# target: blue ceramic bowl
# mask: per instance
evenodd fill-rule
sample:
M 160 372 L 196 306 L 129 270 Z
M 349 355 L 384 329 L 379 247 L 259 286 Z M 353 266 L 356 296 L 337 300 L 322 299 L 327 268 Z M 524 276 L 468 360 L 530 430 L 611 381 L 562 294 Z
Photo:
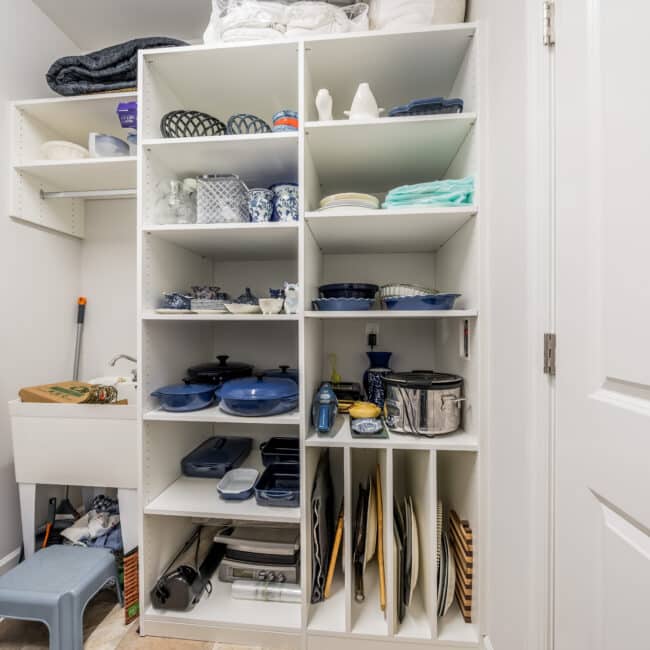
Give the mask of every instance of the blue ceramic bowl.
M 456 299 L 462 294 L 444 293 L 431 295 L 404 297 L 390 297 L 383 299 L 388 310 L 404 311 L 437 310 L 449 310 L 453 309 Z
M 272 119 L 273 123 L 280 119 L 285 118 L 289 118 L 298 119 L 299 115 L 297 111 L 286 109 L 279 111 L 273 115 Z
M 312 301 L 313 307 L 319 311 L 369 311 L 374 303 L 374 299 L 360 298 L 323 298 Z
M 337 283 L 333 284 L 321 285 L 319 288 L 319 297 L 324 298 L 356 298 L 373 299 L 379 289 L 378 285 L 363 283 Z

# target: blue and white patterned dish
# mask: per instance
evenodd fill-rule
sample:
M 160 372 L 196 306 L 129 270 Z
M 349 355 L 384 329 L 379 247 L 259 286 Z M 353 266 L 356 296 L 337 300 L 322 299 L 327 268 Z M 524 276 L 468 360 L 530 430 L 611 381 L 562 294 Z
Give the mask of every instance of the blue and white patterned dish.
M 271 190 L 264 188 L 254 188 L 249 190 L 248 205 L 251 221 L 255 223 L 261 223 L 271 221 L 273 214 L 273 206 L 274 194 Z
M 280 183 L 272 185 L 269 189 L 274 193 L 273 204 L 274 202 L 273 221 L 280 222 L 286 222 L 297 221 L 299 217 L 299 192 L 297 183 Z
M 369 311 L 374 303 L 374 299 L 358 298 L 322 298 L 312 301 L 313 307 L 319 311 Z
M 361 434 L 375 434 L 381 432 L 383 429 L 383 422 L 379 419 L 364 418 L 360 419 L 352 420 L 351 425 L 351 429 L 355 432 Z

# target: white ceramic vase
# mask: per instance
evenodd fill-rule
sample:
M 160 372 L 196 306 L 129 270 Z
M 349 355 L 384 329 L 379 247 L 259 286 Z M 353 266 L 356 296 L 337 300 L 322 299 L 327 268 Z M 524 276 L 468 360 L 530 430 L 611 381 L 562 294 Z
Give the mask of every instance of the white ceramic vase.
M 320 121 L 328 121 L 333 120 L 333 100 L 328 89 L 320 89 L 317 94 L 315 102 L 317 108 Z
M 350 111 L 344 111 L 347 116 L 352 120 L 368 120 L 377 119 L 384 109 L 380 109 L 368 83 L 365 82 L 360 84 L 354 97 Z

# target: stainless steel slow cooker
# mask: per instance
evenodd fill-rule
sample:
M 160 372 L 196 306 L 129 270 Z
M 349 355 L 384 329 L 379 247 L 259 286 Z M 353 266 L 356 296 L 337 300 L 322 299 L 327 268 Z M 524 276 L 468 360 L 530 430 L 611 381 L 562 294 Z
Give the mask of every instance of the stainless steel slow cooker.
M 413 434 L 431 437 L 451 433 L 459 429 L 461 425 L 462 407 L 463 398 L 462 394 L 464 379 L 457 375 L 424 371 L 413 371 L 415 372 L 392 373 L 384 377 L 386 388 L 386 424 L 391 431 L 398 433 Z

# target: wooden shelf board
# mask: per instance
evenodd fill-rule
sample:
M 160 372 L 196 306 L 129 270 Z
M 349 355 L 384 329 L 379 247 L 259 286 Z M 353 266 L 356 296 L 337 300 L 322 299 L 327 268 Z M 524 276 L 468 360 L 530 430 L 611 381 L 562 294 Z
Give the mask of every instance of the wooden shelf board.
M 445 616 L 438 618 L 438 641 L 442 642 L 473 645 L 479 642 L 478 624 L 474 623 L 466 623 L 463 618 L 455 601 L 451 608 Z
M 305 443 L 307 447 L 349 447 L 411 449 L 478 452 L 479 448 L 478 436 L 473 432 L 461 431 L 450 434 L 431 438 L 389 433 L 389 438 L 374 439 L 370 438 L 353 438 L 351 432 L 349 415 L 338 414 L 333 428 L 329 435 L 319 435 L 312 429 Z
M 196 411 L 184 412 L 172 412 L 156 409 L 145 412 L 143 417 L 144 421 L 153 422 L 193 422 L 216 423 L 232 423 L 266 425 L 299 425 L 301 420 L 299 412 L 295 411 L 279 415 L 267 417 L 243 417 L 230 415 L 220 410 L 218 406 L 213 406 L 208 408 Z
M 338 567 L 332 584 L 332 590 L 329 598 L 319 603 L 310 606 L 309 619 L 307 626 L 308 631 L 316 633 L 329 632 L 345 633 L 345 608 L 346 604 L 345 591 L 345 580 L 341 570 Z
M 383 319 L 456 319 L 475 318 L 479 315 L 477 310 L 434 310 L 412 311 L 369 310 L 367 311 L 334 311 L 330 312 L 308 311 L 304 313 L 305 317 L 329 320 L 362 319 L 368 320 Z
M 267 223 L 166 225 L 152 225 L 144 227 L 145 233 L 159 238 L 205 256 L 215 257 L 221 260 L 250 260 L 297 259 L 299 226 L 298 222 L 273 222 Z
M 257 504 L 254 496 L 244 501 L 229 501 L 221 499 L 217 492 L 218 479 L 194 478 L 181 476 L 145 507 L 144 512 L 148 515 L 171 516 L 274 522 L 300 523 L 300 508 L 273 507 L 265 507 Z M 253 467 L 259 471 L 263 470 L 259 454 L 251 454 L 243 466 Z
M 336 192 L 354 191 L 375 193 L 384 192 L 401 185 L 432 181 L 443 177 L 476 121 L 476 115 L 472 113 L 463 114 L 379 119 L 369 122 L 341 121 L 308 123 L 305 130 L 307 143 L 325 195 Z
M 148 139 L 143 141 L 143 149 L 146 155 L 163 164 L 169 171 L 180 178 L 208 174 L 237 174 L 250 188 L 259 187 L 267 187 L 276 182 L 296 182 L 298 178 L 298 132 L 171 139 Z
M 24 164 L 15 165 L 14 169 L 20 172 L 36 178 L 49 190 L 68 191 L 77 191 L 131 189 L 136 188 L 136 175 L 137 159 L 133 156 L 126 157 L 102 158 L 92 158 L 70 161 L 40 161 Z
M 196 322 L 296 322 L 301 318 L 295 314 L 202 314 L 198 313 L 192 314 L 185 313 L 175 314 L 159 314 L 152 311 L 144 312 L 142 319 L 145 321 L 160 322 L 177 322 L 181 321 Z
M 370 210 L 347 215 L 336 212 L 321 211 L 306 212 L 305 220 L 322 252 L 328 254 L 371 253 L 435 252 L 442 246 L 478 212 L 475 206 L 449 208 L 411 208 Z
M 231 584 L 219 581 L 216 575 L 212 579 L 213 590 L 210 595 L 206 594 L 192 610 L 187 612 L 180 612 L 157 610 L 150 606 L 145 610 L 145 617 L 147 621 L 185 624 L 195 626 L 212 627 L 222 625 L 230 627 L 249 627 L 259 629 L 296 631 L 301 626 L 301 605 L 297 603 L 263 602 L 251 600 L 239 600 L 231 598 Z
M 86 95 L 70 97 L 55 97 L 43 99 L 19 101 L 14 103 L 14 107 L 27 118 L 38 121 L 57 134 L 57 139 L 72 141 L 84 147 L 88 147 L 88 133 L 93 132 L 103 133 L 126 139 L 127 131 L 122 128 L 116 112 L 118 103 L 123 102 L 134 101 L 138 98 L 136 93 L 120 92 L 116 93 Z

